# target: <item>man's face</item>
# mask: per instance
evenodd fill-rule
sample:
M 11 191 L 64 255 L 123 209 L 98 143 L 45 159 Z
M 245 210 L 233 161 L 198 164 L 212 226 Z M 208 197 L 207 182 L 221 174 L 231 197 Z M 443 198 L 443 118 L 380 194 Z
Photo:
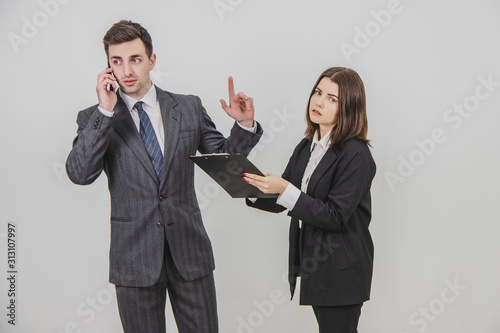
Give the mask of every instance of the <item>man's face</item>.
M 109 45 L 108 50 L 110 64 L 122 92 L 138 100 L 144 96 L 151 87 L 152 84 L 149 73 L 154 67 L 157 56 L 153 53 L 149 59 L 146 53 L 145 46 L 141 39 L 137 39 L 119 44 Z

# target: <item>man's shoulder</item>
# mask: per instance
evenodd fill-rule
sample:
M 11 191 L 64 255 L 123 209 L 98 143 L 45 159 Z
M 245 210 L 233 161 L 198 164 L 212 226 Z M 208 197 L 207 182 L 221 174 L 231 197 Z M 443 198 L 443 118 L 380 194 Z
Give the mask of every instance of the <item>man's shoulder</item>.
M 195 95 L 189 94 L 184 94 L 174 93 L 170 91 L 164 90 L 156 86 L 158 99 L 170 99 L 174 101 L 176 103 L 181 105 L 196 106 L 201 104 L 201 101 L 199 97 Z
M 98 104 L 95 104 L 91 106 L 78 112 L 78 116 L 81 117 L 83 117 L 90 118 L 94 112 L 98 109 Z

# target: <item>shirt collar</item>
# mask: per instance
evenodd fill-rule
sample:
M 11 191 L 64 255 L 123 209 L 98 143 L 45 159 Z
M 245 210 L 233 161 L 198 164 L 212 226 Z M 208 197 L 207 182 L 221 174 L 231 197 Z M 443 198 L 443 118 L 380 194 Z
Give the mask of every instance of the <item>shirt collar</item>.
M 151 87 L 148 91 L 143 97 L 141 101 L 152 109 L 155 109 L 156 105 L 157 97 L 156 89 L 154 84 L 153 83 Z M 119 91 L 120 97 L 122 98 L 127 107 L 130 112 L 134 106 L 138 101 L 139 100 L 134 99 L 134 98 L 127 95 L 120 90 Z
M 313 150 L 316 145 L 318 145 L 320 146 L 322 150 L 327 150 L 331 145 L 330 137 L 331 133 L 331 129 L 327 134 L 325 134 L 321 140 L 318 139 L 319 135 L 319 130 L 317 130 L 314 135 L 310 150 L 310 151 L 314 151 Z

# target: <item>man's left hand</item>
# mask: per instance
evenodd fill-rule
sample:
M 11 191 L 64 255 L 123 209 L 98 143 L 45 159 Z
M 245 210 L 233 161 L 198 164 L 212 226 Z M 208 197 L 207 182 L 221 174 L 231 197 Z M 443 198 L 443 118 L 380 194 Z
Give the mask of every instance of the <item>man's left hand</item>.
M 236 95 L 234 89 L 233 79 L 230 75 L 228 78 L 229 101 L 229 105 L 222 99 L 220 99 L 221 105 L 222 107 L 229 116 L 239 122 L 240 125 L 250 128 L 254 126 L 254 113 L 253 98 L 246 96 L 244 93 L 240 92 Z

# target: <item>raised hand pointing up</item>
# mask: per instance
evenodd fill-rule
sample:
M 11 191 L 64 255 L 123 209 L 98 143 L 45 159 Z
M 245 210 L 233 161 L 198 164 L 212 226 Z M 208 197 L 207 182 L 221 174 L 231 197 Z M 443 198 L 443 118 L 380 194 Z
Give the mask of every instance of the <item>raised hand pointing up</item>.
M 220 99 L 221 105 L 222 107 L 229 116 L 239 122 L 241 126 L 248 127 L 253 127 L 254 123 L 254 113 L 253 98 L 247 96 L 241 92 L 235 95 L 233 79 L 230 75 L 228 78 L 229 104 L 228 106 L 223 99 Z

